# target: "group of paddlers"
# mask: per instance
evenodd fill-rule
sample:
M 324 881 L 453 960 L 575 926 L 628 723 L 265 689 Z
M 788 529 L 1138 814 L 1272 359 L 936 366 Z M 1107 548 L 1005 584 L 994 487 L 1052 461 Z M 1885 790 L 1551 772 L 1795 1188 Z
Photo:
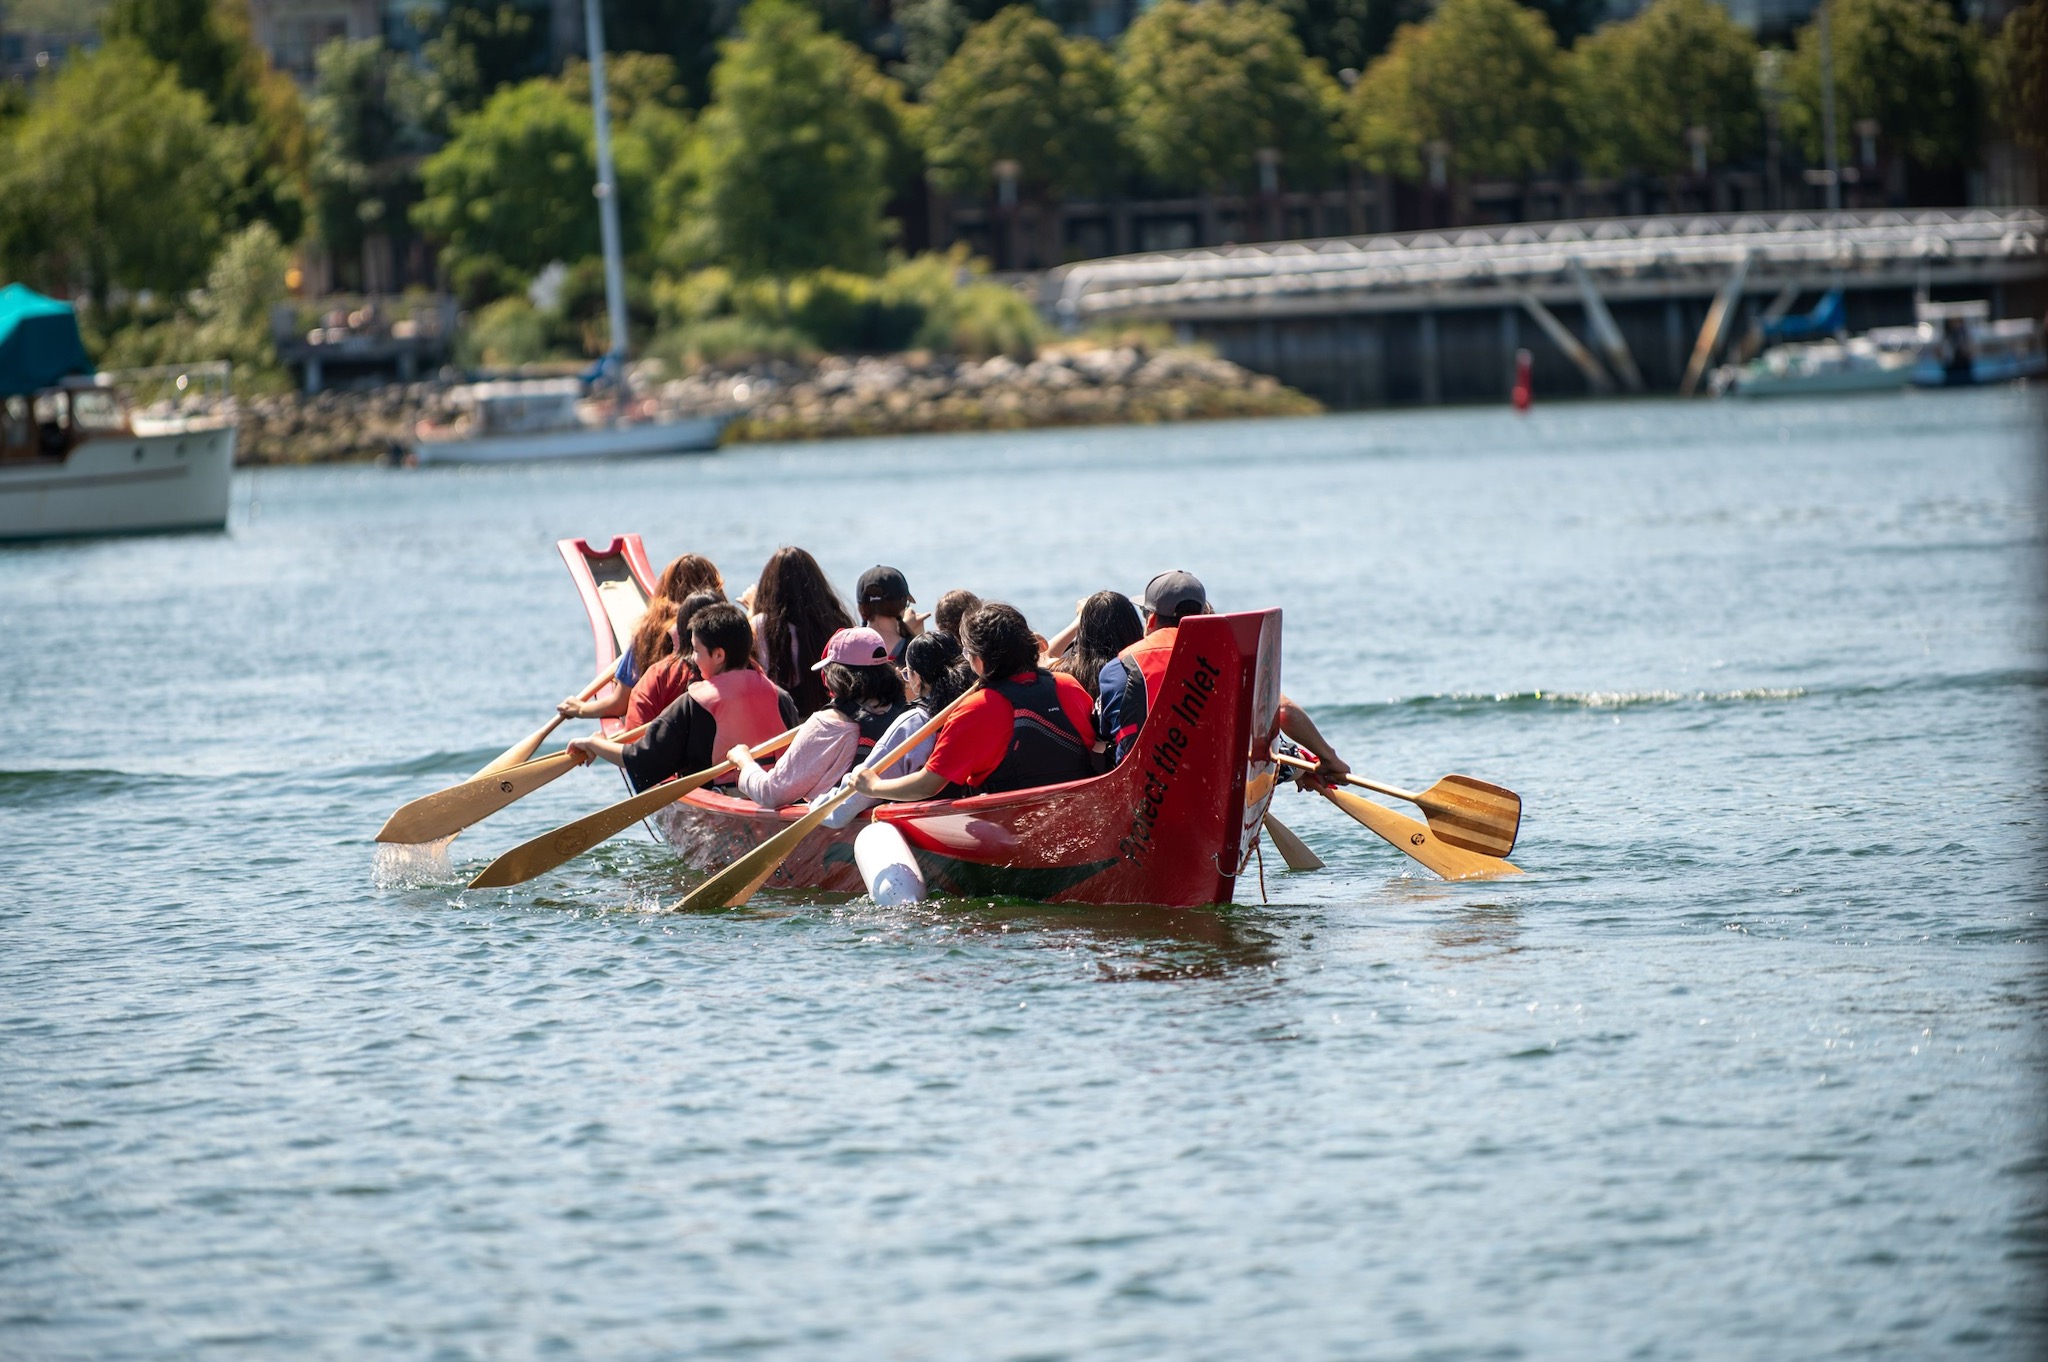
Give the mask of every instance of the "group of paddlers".
M 1059 784 L 1108 771 L 1127 754 L 1163 681 L 1181 620 L 1212 611 L 1204 587 L 1192 574 L 1174 569 L 1153 577 L 1136 605 L 1119 591 L 1102 590 L 1078 603 L 1075 619 L 1047 640 L 1015 607 L 958 589 L 943 594 L 930 616 L 919 613 L 904 573 L 878 564 L 856 584 L 856 624 L 811 553 L 788 546 L 772 555 L 757 581 L 732 602 L 717 567 L 702 555 L 686 554 L 669 563 L 610 681 L 594 694 L 560 702 L 564 717 L 623 717 L 626 741 L 588 736 L 568 745 L 574 760 L 604 759 L 622 767 L 637 791 L 730 760 L 729 791 L 771 809 L 852 790 L 826 821 L 841 827 L 879 800 L 911 801 Z M 1280 729 L 1319 759 L 1319 777 L 1336 781 L 1349 771 L 1306 714 L 1282 696 Z M 793 728 L 796 732 L 771 766 L 756 760 L 750 748 Z M 888 757 L 944 710 L 944 725 L 908 750 Z

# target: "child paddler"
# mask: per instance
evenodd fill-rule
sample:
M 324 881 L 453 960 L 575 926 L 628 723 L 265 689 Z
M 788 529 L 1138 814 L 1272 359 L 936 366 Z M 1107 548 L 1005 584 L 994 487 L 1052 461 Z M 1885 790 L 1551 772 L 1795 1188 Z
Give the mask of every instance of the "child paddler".
M 744 612 L 726 603 L 697 610 L 689 624 L 692 660 L 703 678 L 688 685 L 682 696 L 662 711 L 646 734 L 628 746 L 604 737 L 579 738 L 567 746 L 581 764 L 597 756 L 622 767 L 636 790 L 644 790 L 674 776 L 694 773 L 716 765 L 724 749 L 736 743 L 758 743 L 797 725 L 798 713 L 791 697 L 750 664 L 754 630 Z
M 763 769 L 744 745 L 732 747 L 725 755 L 739 767 L 738 793 L 767 809 L 810 800 L 832 789 L 853 764 L 865 758 L 905 709 L 904 683 L 879 633 L 866 627 L 842 628 L 832 635 L 813 671 L 819 673 L 829 699 L 827 705 L 805 720 L 773 769 Z
M 908 801 L 927 799 L 949 790 L 961 794 L 993 793 L 1063 783 L 1093 776 L 1091 706 L 1086 692 L 1072 677 L 1040 669 L 1038 643 L 1023 615 L 1007 603 L 985 602 L 963 621 L 963 649 L 981 685 L 952 711 L 921 771 L 886 779 L 870 768 L 856 772 L 852 784 L 860 794 L 883 800 Z

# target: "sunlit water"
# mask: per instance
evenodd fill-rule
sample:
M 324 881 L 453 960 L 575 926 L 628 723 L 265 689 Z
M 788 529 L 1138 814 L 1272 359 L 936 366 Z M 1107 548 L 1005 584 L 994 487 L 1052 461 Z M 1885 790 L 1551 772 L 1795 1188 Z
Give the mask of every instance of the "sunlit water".
M 2044 1341 L 2040 751 L 2044 677 L 2030 399 L 1987 392 L 1780 405 L 1641 403 L 953 438 L 743 449 L 706 459 L 505 471 L 280 470 L 241 475 L 230 533 L 0 550 L 0 1355 L 10 1357 L 1587 1358 L 2027 1357 Z M 1462 770 L 1523 793 L 1522 881 L 1438 884 L 1319 800 L 1289 791 L 1276 808 L 1329 862 L 1322 873 L 1247 876 L 1235 908 L 1191 912 L 765 899 L 732 916 L 657 915 L 691 881 L 638 833 L 516 891 L 464 892 L 460 882 L 499 850 L 618 795 L 609 773 L 577 772 L 443 848 L 378 869 L 369 837 L 392 807 L 473 771 L 590 675 L 589 633 L 552 541 L 638 529 L 657 558 L 700 549 L 741 579 L 782 542 L 810 546 L 842 585 L 875 560 L 902 566 L 925 606 L 955 584 L 1015 600 L 1048 633 L 1081 594 L 1186 566 L 1228 607 L 1284 606 L 1286 683 L 1361 770 L 1411 785 Z

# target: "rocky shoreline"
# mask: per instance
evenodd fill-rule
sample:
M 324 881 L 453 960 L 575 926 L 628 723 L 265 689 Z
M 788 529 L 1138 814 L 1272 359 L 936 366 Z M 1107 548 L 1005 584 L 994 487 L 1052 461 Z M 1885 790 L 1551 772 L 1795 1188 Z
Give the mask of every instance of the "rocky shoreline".
M 1026 363 L 1002 356 L 980 361 L 919 354 L 825 358 L 812 364 L 775 361 L 666 379 L 657 360 L 634 365 L 630 378 L 636 395 L 666 418 L 729 414 L 725 443 L 1309 414 L 1323 409 L 1315 400 L 1276 381 L 1194 348 L 1125 347 L 1053 346 Z M 253 465 L 356 461 L 401 456 L 420 417 L 449 417 L 452 379 L 313 395 L 287 393 L 246 399 L 239 410 L 238 463 Z

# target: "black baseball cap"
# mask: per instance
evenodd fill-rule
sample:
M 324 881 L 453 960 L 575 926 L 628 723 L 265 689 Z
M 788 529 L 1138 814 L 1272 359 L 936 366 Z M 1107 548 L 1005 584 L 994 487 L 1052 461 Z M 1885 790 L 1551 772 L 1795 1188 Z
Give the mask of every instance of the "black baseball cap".
M 914 601 L 903 572 L 893 567 L 876 565 L 862 574 L 857 583 L 857 602 L 864 604 L 901 598 Z
M 1148 613 L 1171 620 L 1191 607 L 1206 611 L 1208 603 L 1204 586 L 1195 576 L 1183 570 L 1170 570 L 1157 575 L 1146 585 L 1141 602 Z

